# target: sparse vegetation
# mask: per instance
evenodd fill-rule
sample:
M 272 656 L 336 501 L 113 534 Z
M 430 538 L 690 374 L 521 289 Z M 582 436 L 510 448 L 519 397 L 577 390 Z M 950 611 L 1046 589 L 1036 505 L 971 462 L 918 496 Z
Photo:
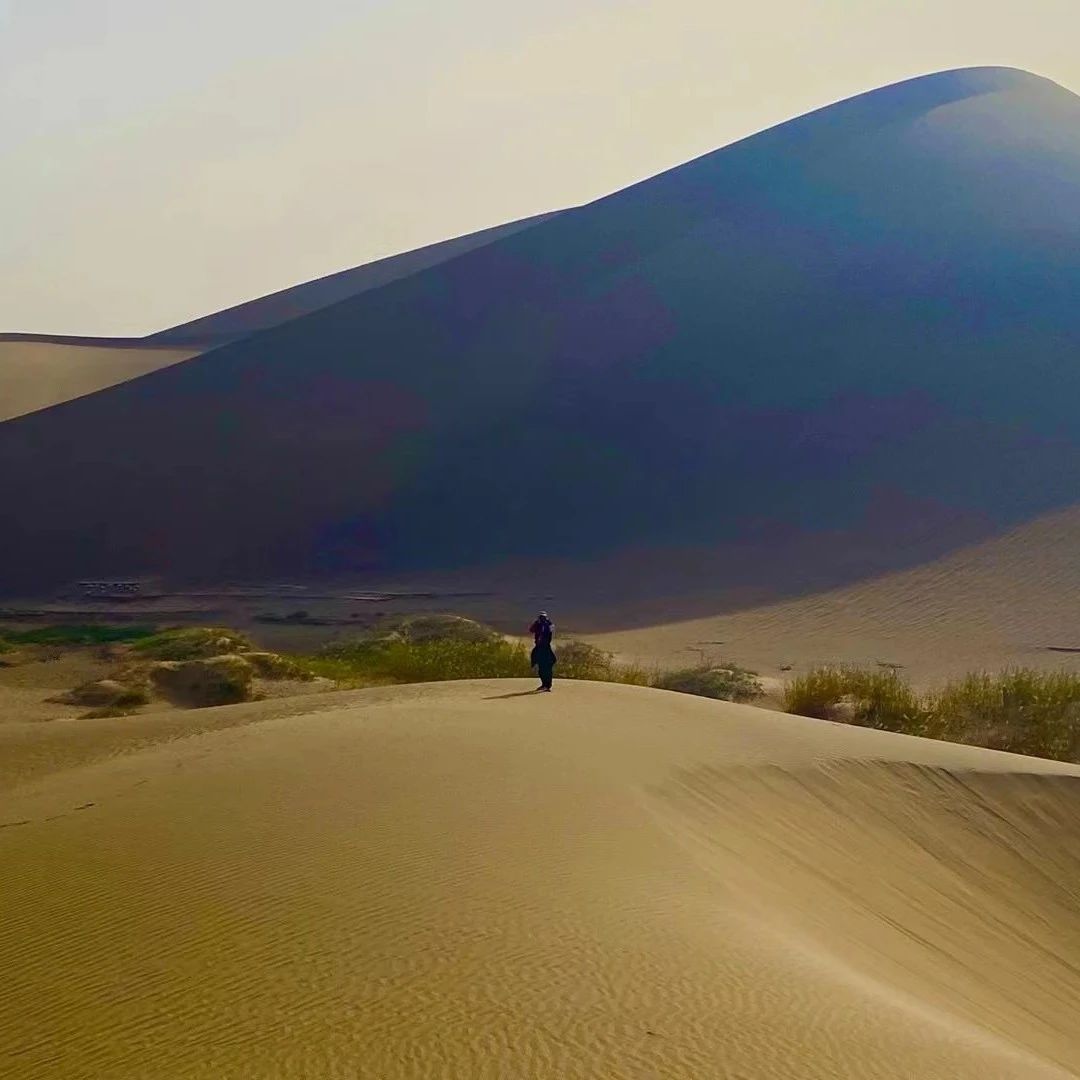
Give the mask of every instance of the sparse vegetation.
M 149 699 L 148 688 L 143 677 L 129 681 L 119 678 L 101 679 L 82 684 L 58 699 L 65 703 L 101 707 L 132 709 L 148 703 Z
M 1080 675 L 1064 672 L 1043 672 L 1026 669 L 1013 669 L 998 675 L 974 674 L 947 686 L 933 698 L 931 714 L 926 733 L 934 737 L 984 746 L 994 749 L 1080 763 Z
M 527 677 L 530 673 L 528 650 L 520 644 L 499 639 L 491 641 L 466 641 L 449 638 L 415 642 L 390 639 L 366 639 L 351 643 L 338 643 L 305 662 L 315 674 L 331 678 L 346 685 L 365 686 L 466 679 Z
M 251 700 L 256 680 L 309 680 L 320 675 L 346 687 L 489 678 L 528 678 L 531 674 L 528 647 L 476 621 L 453 615 L 421 615 L 387 619 L 368 632 L 330 644 L 315 657 L 296 657 L 255 650 L 247 636 L 229 628 L 84 625 L 45 626 L 28 630 L 0 630 L 0 654 L 34 646 L 83 647 L 104 646 L 101 656 L 118 661 L 106 677 L 84 683 L 55 700 L 90 707 L 85 719 L 131 715 L 158 693 L 178 706 L 203 707 Z M 975 673 L 928 694 L 915 691 L 896 665 L 879 665 L 873 669 L 826 665 L 794 678 L 785 689 L 784 708 L 789 712 L 832 721 L 1080 763 L 1080 674 L 1014 668 L 997 675 Z M 655 674 L 617 662 L 611 654 L 583 641 L 558 642 L 556 677 L 647 686 L 716 699 L 746 702 L 762 697 L 763 689 L 755 673 L 732 664 L 705 665 Z
M 870 670 L 841 666 L 825 666 L 793 679 L 785 690 L 784 705 L 786 711 L 815 718 L 910 734 L 923 734 L 927 718 L 925 705 L 897 671 L 889 669 Z
M 304 661 L 315 673 L 355 687 L 398 683 L 491 678 L 523 678 L 531 676 L 529 649 L 519 642 L 506 640 L 495 629 L 459 616 L 437 615 L 388 620 L 370 633 L 330 644 L 317 656 Z M 556 673 L 559 678 L 647 684 L 647 675 L 638 669 L 617 665 L 609 654 L 584 642 L 568 641 L 556 645 L 558 660 Z
M 164 661 L 184 661 L 208 658 L 251 651 L 253 645 L 248 637 L 234 630 L 215 627 L 181 627 L 162 631 L 133 642 L 132 649 L 145 659 Z
M 134 716 L 137 712 L 137 708 L 133 706 L 114 705 L 91 709 L 79 718 L 90 720 L 97 719 L 116 718 Z
M 643 669 L 617 663 L 611 654 L 585 642 L 571 640 L 556 645 L 557 662 L 556 673 L 559 678 L 622 683 L 645 686 L 649 684 L 649 676 Z
M 377 642 L 402 641 L 416 644 L 433 641 L 453 641 L 475 643 L 489 643 L 503 641 L 502 635 L 490 627 L 465 617 L 447 614 L 391 617 L 383 620 L 365 635 L 362 640 Z
M 652 684 L 656 688 L 711 698 L 745 703 L 763 697 L 764 691 L 755 673 L 735 665 L 728 664 L 720 666 L 698 666 L 662 673 L 655 678 Z
M 973 674 L 921 696 L 894 670 L 870 671 L 854 668 L 824 667 L 794 679 L 787 688 L 784 704 L 787 711 L 807 716 L 1071 762 L 1080 762 L 1080 674 L 1014 669 L 998 674 Z
M 30 646 L 99 647 L 99 659 L 114 664 L 104 677 L 90 680 L 55 698 L 58 703 L 93 707 L 86 717 L 128 715 L 150 702 L 155 692 L 178 705 L 202 707 L 248 700 L 253 696 L 253 680 L 311 680 L 314 673 L 293 658 L 269 652 L 255 651 L 248 637 L 232 629 L 215 627 L 179 627 L 162 630 L 147 626 L 90 626 L 48 626 L 26 631 L 0 631 L 0 646 L 9 651 Z
M 25 630 L 0 629 L 0 651 L 6 651 L 19 646 L 36 645 L 69 646 L 87 646 L 132 643 L 151 637 L 157 633 L 157 628 L 149 626 L 79 625 L 51 625 Z
M 177 705 L 199 708 L 243 702 L 251 699 L 254 669 L 244 656 L 232 654 L 182 661 L 160 661 L 152 665 L 149 674 L 154 687 L 166 698 Z
M 310 669 L 294 658 L 276 653 L 256 651 L 242 653 L 244 659 L 252 666 L 256 677 L 267 680 L 296 680 L 309 681 L 315 677 Z

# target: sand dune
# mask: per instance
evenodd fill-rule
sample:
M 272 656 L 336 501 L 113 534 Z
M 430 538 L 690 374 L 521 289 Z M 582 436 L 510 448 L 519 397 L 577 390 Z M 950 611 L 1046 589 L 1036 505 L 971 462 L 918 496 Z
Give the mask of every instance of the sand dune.
M 0 422 L 83 396 L 184 360 L 200 351 L 196 348 L 148 346 L 136 341 L 95 344 L 92 339 L 69 340 L 0 335 Z
M 417 593 L 418 599 L 371 603 L 295 597 L 272 604 L 259 599 L 229 615 L 244 625 L 268 605 L 283 614 L 300 606 L 330 621 L 370 618 L 372 610 L 411 613 L 453 610 L 519 635 L 533 611 L 551 608 L 563 638 L 584 638 L 628 661 L 650 668 L 684 667 L 704 661 L 734 660 L 772 678 L 784 678 L 821 663 L 894 664 L 922 687 L 973 671 L 1019 666 L 1080 671 L 1080 510 L 1070 508 L 1040 517 L 1000 536 L 980 540 L 979 523 L 940 536 L 940 522 L 875 535 L 870 546 L 861 545 L 846 531 L 702 547 L 628 550 L 616 556 L 571 560 L 511 560 L 470 572 L 364 579 L 372 593 Z M 313 651 L 342 628 L 253 625 L 254 634 L 273 648 Z M 357 591 L 355 579 L 344 579 L 332 589 L 316 586 L 307 592 L 346 598 Z M 907 564 L 903 570 L 888 570 L 889 563 Z
M 149 344 L 170 345 L 218 345 L 267 329 L 440 264 L 467 252 L 541 223 L 555 214 L 543 214 L 490 228 L 381 259 L 314 280 L 290 287 L 156 333 L 145 339 Z
M 142 338 L 103 338 L 24 333 L 0 333 L 0 422 L 65 402 L 127 381 L 200 354 L 221 345 L 299 317 L 441 263 L 459 255 L 547 220 L 552 214 L 544 214 L 479 231 L 366 264 L 279 291 Z
M 1080 997 L 1080 845 L 1068 826 L 1080 808 L 1080 769 L 627 687 L 561 683 L 553 697 L 519 696 L 520 683 L 468 683 L 348 693 L 313 703 L 268 702 L 201 713 L 202 733 L 178 740 L 161 716 L 107 722 L 96 749 L 85 724 L 28 725 L 4 755 L 38 762 L 0 801 L 5 887 L 0 896 L 0 1075 L 15 1077 L 502 1077 L 827 1078 L 1065 1078 L 1080 1071 L 1074 1004 Z M 124 726 L 130 753 L 113 741 Z
M 77 576 L 162 572 L 193 580 L 452 568 L 517 557 L 602 555 L 629 541 L 653 550 L 825 533 L 856 553 L 930 508 L 947 536 L 976 521 L 988 536 L 1074 502 L 1080 478 L 1080 431 L 1076 417 L 1080 225 L 1080 98 L 1046 80 L 1004 68 L 941 73 L 860 96 L 775 128 L 608 196 L 102 394 L 0 425 L 0 519 L 12 557 L 0 566 L 0 592 L 48 588 Z M 93 441 L 94 459 L 73 460 L 68 448 Z M 867 576 L 855 559 L 840 585 Z M 201 479 L 177 487 L 179 473 Z M 154 448 L 133 460 L 131 446 Z
M 631 660 L 667 667 L 696 662 L 701 656 L 729 658 L 775 676 L 788 665 L 797 671 L 820 663 L 899 664 L 920 683 L 932 683 L 968 672 L 1016 665 L 1080 670 L 1080 568 L 1075 557 L 1080 543 L 1080 511 L 1072 508 L 1039 518 L 1000 537 L 973 544 L 903 571 L 871 575 L 853 585 L 811 591 L 804 595 L 764 604 L 747 601 L 745 588 L 769 568 L 747 551 L 742 560 L 732 553 L 713 552 L 710 559 L 684 557 L 684 574 L 696 573 L 702 588 L 690 598 L 672 588 L 664 599 L 633 590 L 625 573 L 608 578 L 608 608 L 595 591 L 587 593 L 588 567 L 577 568 L 582 589 L 554 578 L 580 630 L 592 629 L 591 640 Z M 621 623 L 633 629 L 610 630 Z M 591 612 L 581 601 L 590 596 Z

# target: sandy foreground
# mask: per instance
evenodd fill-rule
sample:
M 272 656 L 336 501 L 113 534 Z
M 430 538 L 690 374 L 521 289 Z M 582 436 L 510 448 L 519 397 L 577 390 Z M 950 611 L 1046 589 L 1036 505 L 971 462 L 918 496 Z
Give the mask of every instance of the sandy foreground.
M 728 1078 L 1030 1078 L 1080 1075 L 1080 833 L 1080 769 L 637 688 L 560 683 L 552 696 L 526 694 L 532 683 L 497 681 L 401 687 L 109 721 L 3 725 L 0 849 L 5 881 L 0 894 L 0 1077 Z

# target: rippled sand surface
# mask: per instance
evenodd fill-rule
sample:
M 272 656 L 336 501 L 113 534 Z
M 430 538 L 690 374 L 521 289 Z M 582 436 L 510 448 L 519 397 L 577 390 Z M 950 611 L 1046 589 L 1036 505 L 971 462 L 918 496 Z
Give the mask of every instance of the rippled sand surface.
M 28 725 L 3 744 L 12 783 L 0 799 L 0 971 L 0 1077 L 145 1078 L 773 1078 L 1036 1078 L 1080 1075 L 1080 777 L 1077 769 L 635 688 L 561 683 L 551 696 L 520 696 L 527 684 L 490 682 L 355 692 L 303 703 L 271 702 L 202 712 L 194 735 L 159 717 L 105 723 L 97 744 L 87 723 Z

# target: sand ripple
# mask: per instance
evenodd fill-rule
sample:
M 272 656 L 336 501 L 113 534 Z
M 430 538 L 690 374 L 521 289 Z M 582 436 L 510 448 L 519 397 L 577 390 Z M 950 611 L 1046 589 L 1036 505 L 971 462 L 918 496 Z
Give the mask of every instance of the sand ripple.
M 240 707 L 249 721 L 32 779 L 0 799 L 0 820 L 27 822 L 0 832 L 5 885 L 0 896 L 0 1077 L 638 1078 L 773 1077 L 931 1078 L 1060 1077 L 1080 1074 L 1074 1005 L 1080 998 L 1080 785 L 1069 769 L 627 687 L 559 686 L 556 696 L 490 701 L 490 684 L 347 694 L 338 708 L 287 718 L 280 703 Z

